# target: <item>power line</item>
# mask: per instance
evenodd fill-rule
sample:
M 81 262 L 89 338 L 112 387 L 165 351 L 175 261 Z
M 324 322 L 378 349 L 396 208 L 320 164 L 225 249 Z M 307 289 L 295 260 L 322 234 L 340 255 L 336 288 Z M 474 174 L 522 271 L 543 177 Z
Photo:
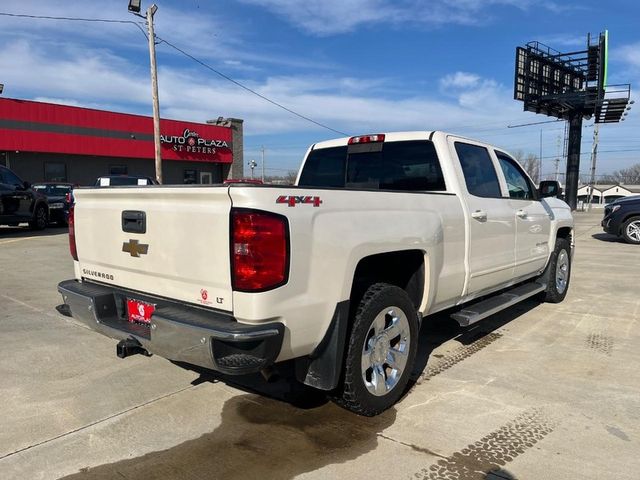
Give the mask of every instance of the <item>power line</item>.
M 245 90 L 274 105 L 300 118 L 310 122 L 316 125 L 344 136 L 350 136 L 347 133 L 340 131 L 314 120 L 291 109 L 261 94 L 219 71 L 202 61 L 166 40 L 158 36 L 155 36 L 162 42 L 204 67 L 210 70 L 225 79 Z
M 131 24 L 135 26 L 148 38 L 146 33 L 142 27 L 141 22 L 137 22 L 129 20 L 105 19 L 76 17 L 65 17 L 51 16 L 37 15 L 19 14 L 4 12 L 0 12 L 0 16 L 19 18 L 50 20 L 71 21 L 81 22 L 100 23 L 123 24 Z
M 19 14 L 3 12 L 0 12 L 0 16 L 14 17 L 21 18 L 39 19 L 54 20 L 77 21 L 89 22 L 110 23 L 119 23 L 124 24 L 137 23 L 132 21 L 127 20 L 107 19 L 88 18 L 76 17 L 67 17 L 49 16 L 37 15 Z
M 183 55 L 220 76 L 221 77 L 247 91 L 272 104 L 300 118 L 338 134 L 345 136 L 350 136 L 346 133 L 335 129 L 297 112 L 261 94 L 219 71 L 163 38 L 156 35 L 156 37 L 160 42 L 165 44 L 179 52 Z M 143 31 L 146 34 L 140 25 L 136 22 L 128 20 L 104 19 L 76 17 L 64 17 L 37 15 L 17 14 L 14 13 L 0 12 L 0 16 L 35 19 L 69 21 L 126 24 L 132 24 Z

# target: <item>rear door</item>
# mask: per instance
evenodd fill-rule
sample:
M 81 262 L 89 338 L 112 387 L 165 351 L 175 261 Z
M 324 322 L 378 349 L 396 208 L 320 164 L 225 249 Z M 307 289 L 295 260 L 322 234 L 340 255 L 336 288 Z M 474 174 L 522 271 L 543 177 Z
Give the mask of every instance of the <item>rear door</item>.
M 468 239 L 468 259 L 469 277 L 465 294 L 477 294 L 500 286 L 510 282 L 513 278 L 513 271 L 515 259 L 515 245 L 516 229 L 513 209 L 503 195 L 495 163 L 487 146 L 465 139 L 449 138 L 450 149 L 458 159 L 460 168 L 459 174 L 464 180 L 467 193 L 463 197 L 467 207 Z
M 146 187 L 123 187 L 75 189 L 75 233 L 81 276 L 86 279 L 203 306 L 232 311 L 229 240 L 229 216 L 231 204 L 227 187 L 176 187 L 150 186 Z
M 508 202 L 515 215 L 516 231 L 516 244 L 514 278 L 522 277 L 533 274 L 544 268 L 549 254 L 550 217 L 538 198 L 537 190 L 518 162 L 503 152 L 495 151 L 501 170 L 504 176 L 509 197 Z

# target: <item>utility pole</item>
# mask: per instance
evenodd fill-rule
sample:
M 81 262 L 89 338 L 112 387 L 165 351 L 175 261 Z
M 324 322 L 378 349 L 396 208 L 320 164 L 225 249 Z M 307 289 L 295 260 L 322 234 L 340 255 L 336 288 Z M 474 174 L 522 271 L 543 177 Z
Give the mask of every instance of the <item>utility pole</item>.
M 557 157 L 555 160 L 555 181 L 559 181 L 559 174 L 560 154 L 560 136 L 558 133 L 557 140 Z
M 542 180 L 542 165 L 543 145 L 543 131 L 541 128 L 540 133 L 540 141 L 539 160 L 538 183 L 539 185 Z
M 578 110 L 570 112 L 569 119 L 569 130 L 568 149 L 566 175 L 565 196 L 565 200 L 571 208 L 571 210 L 576 210 L 577 206 L 577 192 L 579 177 L 581 137 L 583 115 L 581 111 Z
M 594 128 L 593 143 L 591 155 L 591 173 L 589 185 L 588 207 L 588 211 L 592 210 L 591 209 L 592 199 L 595 180 L 596 164 L 597 152 L 599 137 L 599 124 L 595 123 Z
M 154 26 L 154 15 L 157 9 L 157 5 L 153 4 L 146 10 L 146 16 L 148 28 L 148 36 L 150 60 L 152 91 L 154 139 L 155 163 L 156 179 L 159 184 L 163 183 L 162 167 L 160 129 L 160 118 L 158 92 L 157 71 Z
M 262 174 L 262 181 L 264 184 L 265 178 L 265 150 L 263 145 L 261 148 L 261 154 Z

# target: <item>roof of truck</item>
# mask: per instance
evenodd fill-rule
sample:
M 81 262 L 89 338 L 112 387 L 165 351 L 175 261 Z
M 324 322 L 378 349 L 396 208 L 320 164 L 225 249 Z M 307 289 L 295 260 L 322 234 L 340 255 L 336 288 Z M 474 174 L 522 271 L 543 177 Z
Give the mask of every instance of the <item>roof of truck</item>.
M 403 132 L 387 132 L 371 133 L 371 135 L 381 134 L 385 135 L 385 141 L 416 140 L 422 140 L 429 139 L 437 131 L 405 131 Z M 343 137 L 341 138 L 334 139 L 318 142 L 312 146 L 313 149 L 334 147 L 347 145 L 349 140 L 351 137 Z M 360 135 L 354 135 L 357 136 L 362 136 Z M 361 134 L 364 135 L 368 134 Z

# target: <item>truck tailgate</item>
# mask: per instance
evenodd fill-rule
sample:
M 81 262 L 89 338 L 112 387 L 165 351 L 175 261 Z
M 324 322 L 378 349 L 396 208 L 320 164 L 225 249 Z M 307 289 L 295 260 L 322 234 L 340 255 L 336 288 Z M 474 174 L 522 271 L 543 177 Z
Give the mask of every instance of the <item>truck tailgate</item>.
M 80 274 L 83 278 L 198 305 L 232 311 L 232 296 L 230 275 L 229 216 L 231 205 L 227 187 L 139 187 L 75 189 L 75 232 Z M 144 212 L 144 233 L 134 231 L 142 229 L 142 216 L 136 212 Z M 126 217 L 134 219 L 123 226 L 123 211 Z

